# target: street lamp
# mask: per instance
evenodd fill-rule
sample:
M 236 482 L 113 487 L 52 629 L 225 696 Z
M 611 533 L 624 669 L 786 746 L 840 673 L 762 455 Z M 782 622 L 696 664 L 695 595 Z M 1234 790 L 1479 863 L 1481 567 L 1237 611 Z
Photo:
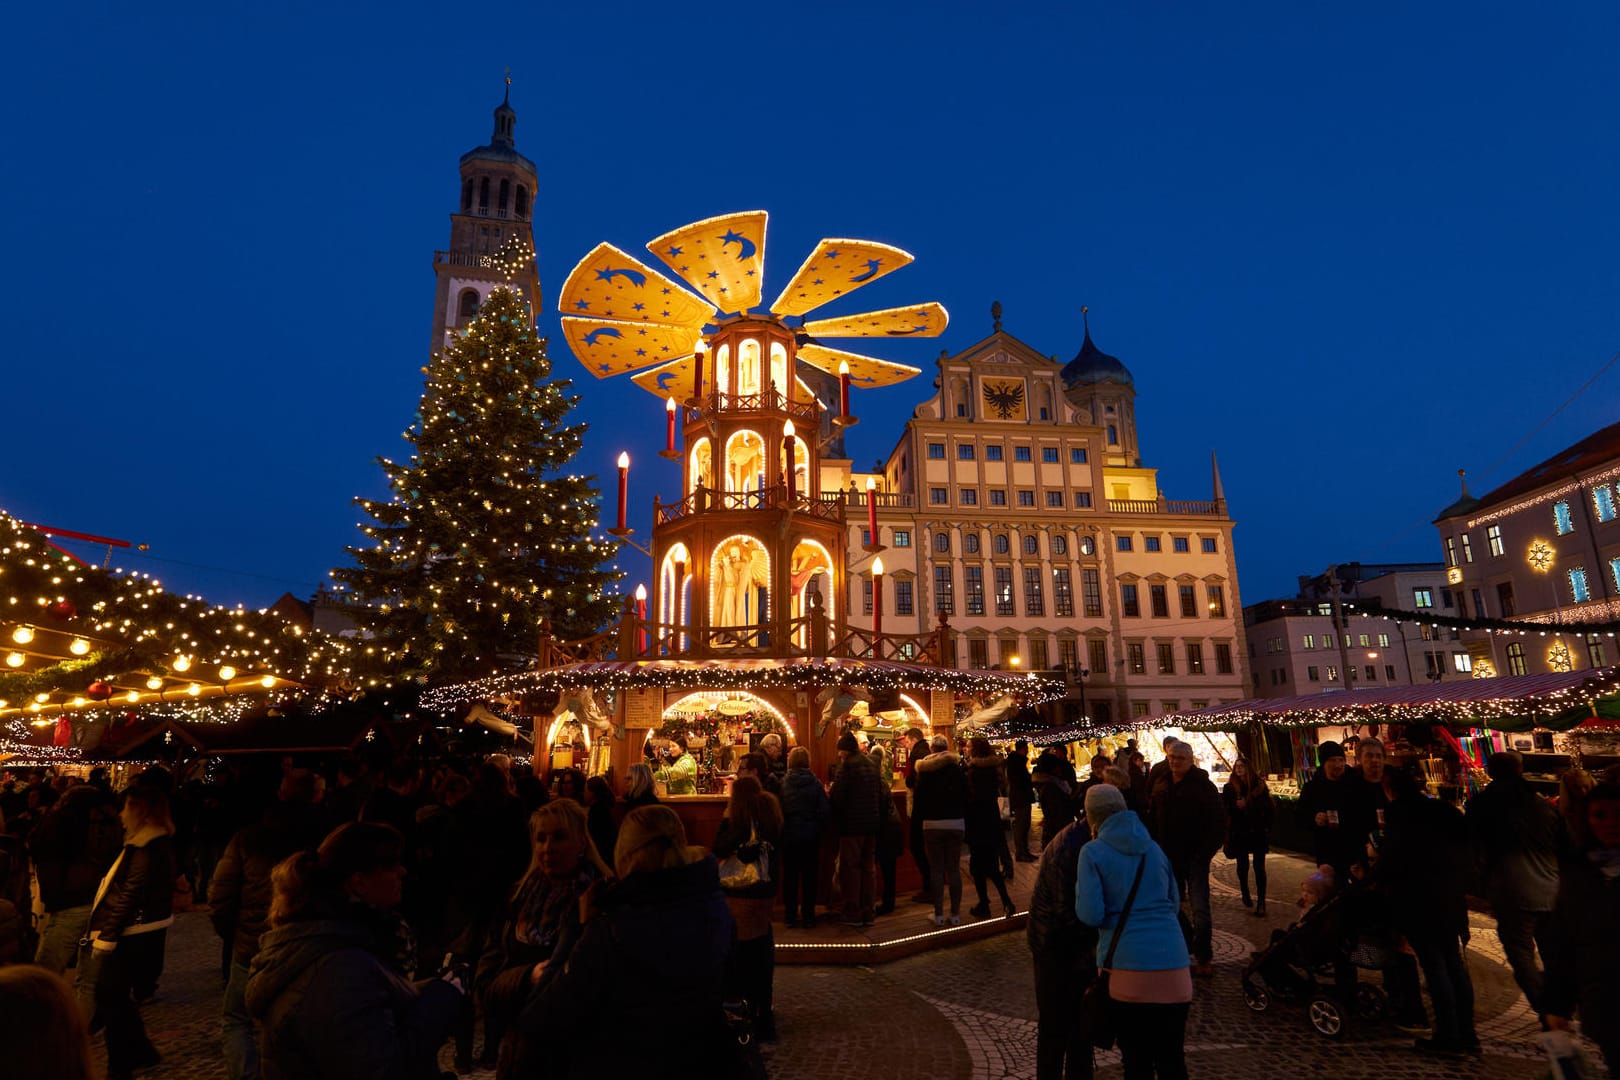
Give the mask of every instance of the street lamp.
M 1091 674 L 1090 670 L 1075 663 L 1066 665 L 1066 672 L 1075 684 L 1079 693 L 1080 714 L 1082 722 L 1087 722 L 1089 718 L 1087 712 L 1085 692 L 1085 679 Z

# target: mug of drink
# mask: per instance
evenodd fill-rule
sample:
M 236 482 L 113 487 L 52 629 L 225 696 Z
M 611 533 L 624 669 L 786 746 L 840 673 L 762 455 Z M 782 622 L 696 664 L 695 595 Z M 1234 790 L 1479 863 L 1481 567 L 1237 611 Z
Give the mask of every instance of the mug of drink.
M 1381 828 L 1385 826 L 1385 812 L 1384 808 L 1378 808 L 1376 811 L 1377 825 Z
M 1327 811 L 1328 819 L 1328 823 L 1330 827 L 1338 827 L 1340 823 L 1338 810 L 1330 809 Z

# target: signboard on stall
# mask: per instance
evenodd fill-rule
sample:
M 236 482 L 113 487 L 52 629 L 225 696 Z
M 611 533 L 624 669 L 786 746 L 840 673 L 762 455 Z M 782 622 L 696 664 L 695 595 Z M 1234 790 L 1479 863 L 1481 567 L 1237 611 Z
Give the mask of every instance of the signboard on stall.
M 929 717 L 931 725 L 936 728 L 955 724 L 955 692 L 948 690 L 932 690 L 930 694 Z
M 664 712 L 664 690 L 656 689 L 630 689 L 625 691 L 625 728 L 630 729 L 655 729 L 661 726 Z

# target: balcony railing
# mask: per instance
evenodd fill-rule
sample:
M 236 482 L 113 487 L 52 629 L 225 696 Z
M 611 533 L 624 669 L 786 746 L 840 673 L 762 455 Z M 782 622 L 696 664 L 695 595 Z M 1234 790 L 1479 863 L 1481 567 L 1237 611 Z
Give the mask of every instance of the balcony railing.
M 655 524 L 662 525 L 678 521 L 694 514 L 717 511 L 762 511 L 788 509 L 827 521 L 839 521 L 843 518 L 844 502 L 840 499 L 809 496 L 796 492 L 790 504 L 785 486 L 778 486 L 747 491 L 729 492 L 700 487 L 675 504 L 655 503 Z
M 490 254 L 442 251 L 435 251 L 433 261 L 437 264 L 490 268 L 494 266 L 494 256 Z
M 1157 499 L 1143 500 L 1111 500 L 1107 503 L 1109 512 L 1127 514 L 1211 515 L 1218 514 L 1214 501 Z
M 909 493 L 875 491 L 876 504 L 879 509 L 913 509 L 916 505 L 916 497 Z M 824 501 L 840 501 L 847 507 L 857 507 L 862 508 L 866 507 L 867 493 L 863 490 L 852 488 L 837 490 L 823 491 L 821 496 Z

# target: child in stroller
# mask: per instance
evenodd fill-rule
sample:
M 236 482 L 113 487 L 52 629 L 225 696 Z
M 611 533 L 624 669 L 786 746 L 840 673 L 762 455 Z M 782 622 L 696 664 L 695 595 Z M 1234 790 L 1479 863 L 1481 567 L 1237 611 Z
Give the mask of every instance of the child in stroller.
M 1357 982 L 1356 968 L 1383 970 L 1389 959 L 1390 944 L 1387 935 L 1377 923 L 1371 898 L 1357 881 L 1335 894 L 1331 873 L 1317 872 L 1302 881 L 1299 905 L 1304 913 L 1287 929 L 1274 931 L 1269 947 L 1254 954 L 1242 977 L 1245 1002 L 1254 1012 L 1266 1011 L 1273 997 L 1285 1002 L 1307 1001 L 1310 1025 L 1324 1036 L 1339 1037 L 1351 1016 L 1368 1023 L 1384 1018 L 1388 1003 L 1382 988 Z

